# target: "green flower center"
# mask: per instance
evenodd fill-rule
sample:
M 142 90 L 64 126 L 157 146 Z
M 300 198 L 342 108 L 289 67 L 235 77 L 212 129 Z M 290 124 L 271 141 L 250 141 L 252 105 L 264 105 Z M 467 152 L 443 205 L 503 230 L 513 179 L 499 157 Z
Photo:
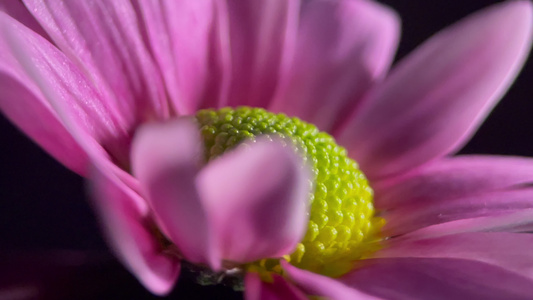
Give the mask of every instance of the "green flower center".
M 304 122 L 297 118 L 291 118 L 283 114 L 274 114 L 259 108 L 240 107 L 215 110 L 201 110 L 196 115 L 196 119 L 200 126 L 205 148 L 205 162 L 209 161 L 232 149 L 245 140 L 252 140 L 259 136 L 268 136 L 289 139 L 299 153 L 312 169 L 314 191 L 309 195 L 310 207 L 310 219 L 305 237 L 290 256 L 290 263 L 298 267 L 329 276 L 339 276 L 351 269 L 353 261 L 363 258 L 375 250 L 378 232 L 383 223 L 382 219 L 374 217 L 373 193 L 364 174 L 360 171 L 356 162 L 348 157 L 345 149 L 337 144 L 329 134 L 319 131 L 314 125 Z M 276 270 L 279 266 L 276 259 L 268 259 L 251 265 L 252 269 L 262 268 L 267 271 Z

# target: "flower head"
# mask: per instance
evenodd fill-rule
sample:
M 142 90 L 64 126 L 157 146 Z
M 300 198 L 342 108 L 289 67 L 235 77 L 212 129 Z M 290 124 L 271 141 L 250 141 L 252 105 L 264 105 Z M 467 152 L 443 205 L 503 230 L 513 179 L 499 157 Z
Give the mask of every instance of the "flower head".
M 436 34 L 388 72 L 399 35 L 399 18 L 389 8 L 367 0 L 261 1 L 239 0 L 217 1 L 23 1 L 12 1 L 0 5 L 0 107 L 6 116 L 58 160 L 90 181 L 92 195 L 110 243 L 123 263 L 152 293 L 165 294 L 174 286 L 183 265 L 198 270 L 199 280 L 213 284 L 227 277 L 236 289 L 243 283 L 247 299 L 304 299 L 308 295 L 337 299 L 382 298 L 522 298 L 533 296 L 529 235 L 515 232 L 532 231 L 533 207 L 528 187 L 533 169 L 531 159 L 514 157 L 448 156 L 463 145 L 510 85 L 526 58 L 532 40 L 532 4 L 528 1 L 510 1 L 490 7 Z

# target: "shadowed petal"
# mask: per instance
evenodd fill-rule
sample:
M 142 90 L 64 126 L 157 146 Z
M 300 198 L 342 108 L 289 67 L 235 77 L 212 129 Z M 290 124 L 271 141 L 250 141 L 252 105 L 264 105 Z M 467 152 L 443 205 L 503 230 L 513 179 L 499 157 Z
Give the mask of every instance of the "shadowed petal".
M 307 294 L 322 297 L 333 300 L 343 300 L 347 299 L 360 300 L 370 300 L 374 299 L 377 300 L 378 298 L 364 293 L 358 290 L 343 284 L 337 280 L 304 270 L 298 268 L 291 265 L 285 261 L 282 261 L 282 265 L 285 271 L 287 272 L 290 279 Z
M 133 174 L 138 178 L 145 197 L 152 209 L 159 226 L 185 257 L 190 261 L 196 263 L 211 263 L 217 266 L 220 262 L 213 252 L 214 248 L 210 243 L 210 233 L 207 226 L 207 217 L 198 195 L 195 184 L 195 178 L 200 166 L 203 151 L 197 126 L 194 122 L 187 119 L 179 119 L 166 123 L 145 125 L 139 129 L 133 141 L 132 158 Z
M 406 171 L 456 150 L 467 141 L 512 82 L 523 63 L 530 47 L 532 31 L 532 4 L 528 1 L 507 1 L 482 11 L 441 32 L 422 45 L 396 67 L 382 85 L 375 88 L 359 112 L 346 127 L 339 137 L 340 144 L 345 145 L 351 154 L 360 164 L 363 171 L 372 179 Z
M 533 295 L 533 282 L 527 278 L 499 267 L 484 263 L 462 259 L 440 258 L 387 258 L 366 260 L 362 266 L 339 279 L 343 283 L 384 299 L 475 299 L 531 299 Z
M 0 11 L 0 85 L 4 87 L 0 99 L 0 108 L 10 119 L 60 161 L 77 172 L 86 175 L 87 159 L 80 147 L 95 160 L 102 161 L 108 160 L 108 155 L 100 144 L 127 135 L 117 124 L 107 105 L 106 99 L 101 96 L 79 70 L 67 58 L 45 39 Z M 110 151 L 115 149 L 110 147 Z
M 301 14 L 294 59 L 280 95 L 271 108 L 276 111 L 299 117 L 318 126 L 321 130 L 333 132 L 357 106 L 361 97 L 388 69 L 396 49 L 399 35 L 399 18 L 392 10 L 375 2 L 367 1 L 346 1 L 309 1 L 303 5 Z
M 123 127 L 129 129 L 140 122 L 157 118 L 162 118 L 168 116 L 168 109 L 163 82 L 150 54 L 143 41 L 143 33 L 131 3 L 124 1 L 103 1 L 99 0 L 77 1 L 45 1 L 24 1 L 28 8 L 46 31 L 54 42 L 94 84 L 98 89 L 108 99 L 108 109 L 112 112 Z M 123 155 L 127 155 L 127 149 L 122 149 Z
M 246 274 L 245 281 L 245 300 L 290 300 L 303 300 L 308 299 L 303 293 L 294 286 L 288 282 L 282 277 L 276 274 L 272 275 L 273 282 L 269 283 L 262 281 L 257 273 L 250 272 Z
M 533 235 L 529 234 L 497 232 L 479 232 L 475 233 L 465 233 L 446 236 L 436 238 L 413 240 L 406 239 L 402 240 L 395 239 L 391 239 L 388 246 L 376 253 L 376 257 L 410 257 L 459 258 L 479 261 L 496 265 L 508 270 L 533 279 L 533 253 L 531 249 L 533 245 Z
M 281 74 L 286 71 L 288 61 L 292 58 L 300 4 L 300 0 L 281 0 L 259 1 L 235 0 L 233 1 L 219 1 L 221 11 L 220 16 L 222 22 L 227 22 L 228 46 L 230 51 L 231 67 L 230 71 L 231 81 L 227 102 L 222 102 L 221 106 L 228 105 L 232 106 L 243 105 L 266 108 L 274 95 Z
M 308 204 L 310 192 L 310 173 L 300 157 L 295 154 L 290 146 L 283 147 L 280 142 L 273 142 L 260 138 L 256 143 L 242 146 L 209 163 L 198 176 L 197 182 L 198 190 L 208 213 L 213 236 L 216 240 L 216 247 L 220 249 L 223 258 L 233 261 L 243 263 L 270 257 L 280 257 L 292 252 L 305 233 L 308 220 Z
M 533 182 L 533 160 L 529 158 L 502 156 L 467 155 L 441 159 L 400 177 L 385 181 L 379 181 L 373 184 L 376 195 L 376 206 L 380 209 L 389 209 L 415 203 L 430 203 L 446 201 L 457 198 L 504 190 L 509 190 L 524 187 Z
M 166 83 L 166 88 L 176 111 L 181 114 L 192 114 L 199 108 L 216 107 L 222 96 L 222 87 L 228 85 L 230 78 L 223 76 L 223 72 L 229 72 L 230 59 L 228 46 L 223 44 L 228 41 L 223 40 L 224 30 L 222 22 L 223 18 L 218 14 L 217 6 L 215 0 L 174 1 L 140 0 L 134 1 L 138 7 L 138 13 L 142 15 L 150 46 Z
M 107 172 L 103 172 L 98 168 L 94 168 L 91 184 L 91 192 L 93 201 L 101 219 L 107 239 L 120 260 L 151 292 L 160 295 L 166 294 L 171 290 L 179 275 L 180 265 L 177 257 L 170 257 L 164 254 L 161 244 L 156 240 L 152 222 L 149 217 L 149 211 L 144 200 L 122 183 L 115 177 Z

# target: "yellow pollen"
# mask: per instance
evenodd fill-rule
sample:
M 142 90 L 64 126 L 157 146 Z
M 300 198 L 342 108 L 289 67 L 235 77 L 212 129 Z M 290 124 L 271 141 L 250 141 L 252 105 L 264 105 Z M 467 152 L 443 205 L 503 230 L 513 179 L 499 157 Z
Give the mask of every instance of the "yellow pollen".
M 312 183 L 315 189 L 309 196 L 311 207 L 307 233 L 294 252 L 287 259 L 292 264 L 300 268 L 333 277 L 339 276 L 350 270 L 354 261 L 364 258 L 376 250 L 378 246 L 379 232 L 384 223 L 383 219 L 376 217 L 373 202 L 373 193 L 364 174 L 360 171 L 356 162 L 348 157 L 345 149 L 337 144 L 329 134 L 320 131 L 313 125 L 294 117 L 290 118 L 283 114 L 274 114 L 259 108 L 239 107 L 216 110 L 201 110 L 196 115 L 196 119 L 199 124 L 205 147 L 205 162 L 209 161 L 232 149 L 245 140 L 252 140 L 259 136 L 267 136 L 290 140 L 299 154 L 306 160 L 313 172 Z M 279 258 L 266 259 L 248 266 L 248 270 L 258 272 L 268 281 L 268 272 L 281 273 Z

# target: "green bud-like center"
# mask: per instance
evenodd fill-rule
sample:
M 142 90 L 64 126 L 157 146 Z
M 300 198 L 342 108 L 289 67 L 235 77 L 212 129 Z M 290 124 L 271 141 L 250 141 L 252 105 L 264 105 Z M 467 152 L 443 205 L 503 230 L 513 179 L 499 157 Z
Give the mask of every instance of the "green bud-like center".
M 347 156 L 347 151 L 336 143 L 333 137 L 326 133 L 320 131 L 313 125 L 302 121 L 296 117 L 291 118 L 283 114 L 275 114 L 259 108 L 239 107 L 216 110 L 200 110 L 196 115 L 196 119 L 200 126 L 205 148 L 205 161 L 207 162 L 234 148 L 243 141 L 255 139 L 260 136 L 267 136 L 290 140 L 295 149 L 309 165 L 313 172 L 312 184 L 315 190 L 309 195 L 310 207 L 310 219 L 305 237 L 290 256 L 290 263 L 298 267 L 329 276 L 339 276 L 350 269 L 353 261 L 364 257 L 375 248 L 376 235 L 382 225 L 382 220 L 374 217 L 373 193 L 364 174 L 360 171 L 356 162 Z M 271 259 L 259 263 L 268 270 Z M 277 264 L 271 263 L 274 269 Z

